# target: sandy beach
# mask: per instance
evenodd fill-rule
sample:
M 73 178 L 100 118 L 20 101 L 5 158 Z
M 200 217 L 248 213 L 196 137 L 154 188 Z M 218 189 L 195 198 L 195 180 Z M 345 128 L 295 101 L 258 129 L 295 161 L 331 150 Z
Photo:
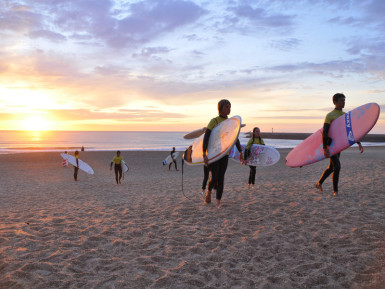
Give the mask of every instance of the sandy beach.
M 367 288 L 385 288 L 385 147 L 367 147 L 362 155 L 356 147 L 344 151 L 341 156 L 340 195 L 333 198 L 331 177 L 325 181 L 323 194 L 313 187 L 328 164 L 326 160 L 309 166 L 295 169 L 286 167 L 284 161 L 289 150 L 280 150 L 282 160 L 274 166 L 257 169 L 256 185 L 254 189 L 247 189 L 249 168 L 229 160 L 221 208 L 203 204 L 201 193 L 203 168 L 184 165 L 183 184 L 185 197 L 181 192 L 182 176 L 181 171 L 169 170 L 161 165 L 168 152 L 121 152 L 130 169 L 120 186 L 115 184 L 114 173 L 108 169 L 114 152 L 80 152 L 80 158 L 92 166 L 96 174 L 88 175 L 80 171 L 78 183 L 73 181 L 73 167 L 63 168 L 59 153 L 33 153 L 0 155 L 0 288 Z M 178 169 L 182 168 L 178 157 Z

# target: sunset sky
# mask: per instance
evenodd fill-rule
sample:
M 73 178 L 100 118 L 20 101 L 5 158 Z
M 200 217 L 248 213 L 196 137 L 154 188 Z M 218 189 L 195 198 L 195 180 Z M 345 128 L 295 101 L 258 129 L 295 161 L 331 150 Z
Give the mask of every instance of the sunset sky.
M 347 96 L 345 112 L 368 102 L 377 102 L 381 107 L 382 115 L 371 133 L 385 133 L 385 0 L 268 0 L 264 1 L 200 0 L 181 1 L 175 0 L 138 0 L 132 1 L 114 0 L 2 0 L 0 6 L 0 130 L 23 130 L 42 129 L 57 130 L 190 131 L 206 125 L 211 118 L 217 116 L 217 101 L 224 97 L 232 102 L 232 115 L 240 115 L 250 130 L 257 125 L 262 131 L 291 132 L 312 132 L 321 127 L 326 113 L 333 109 L 332 94 L 342 92 Z

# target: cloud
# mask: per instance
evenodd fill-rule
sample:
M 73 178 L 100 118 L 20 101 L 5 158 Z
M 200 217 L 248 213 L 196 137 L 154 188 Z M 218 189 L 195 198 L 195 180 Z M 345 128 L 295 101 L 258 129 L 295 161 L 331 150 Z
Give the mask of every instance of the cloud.
M 271 41 L 271 47 L 284 51 L 290 51 L 295 49 L 300 45 L 302 41 L 300 39 L 294 38 L 286 38 L 288 39 L 279 40 L 275 40 Z
M 331 61 L 320 63 L 305 62 L 294 64 L 280 65 L 268 68 L 265 69 L 268 70 L 280 72 L 285 73 L 300 71 L 298 72 L 312 72 L 312 73 L 329 75 L 335 77 L 339 77 L 344 73 L 362 73 L 366 71 L 366 67 L 359 58 L 354 60 L 338 61 Z
M 277 32 L 287 31 L 293 28 L 295 24 L 295 15 L 291 15 L 272 10 L 269 3 L 259 3 L 244 1 L 240 1 L 238 2 L 230 2 L 230 5 L 226 9 L 227 15 L 217 21 L 217 26 L 219 31 L 225 33 L 234 32 L 246 34 L 252 34 L 274 30 Z
M 32 38 L 44 38 L 53 42 L 61 42 L 66 40 L 66 37 L 60 34 L 45 30 L 37 30 L 29 32 L 29 36 Z
M 383 26 L 385 25 L 385 20 L 384 16 L 385 8 L 385 2 L 382 0 L 373 0 L 368 2 L 368 4 L 364 6 L 364 11 L 367 15 L 367 16 L 366 20 L 372 22 L 376 22 Z
M 251 23 L 264 26 L 273 27 L 285 27 L 293 25 L 293 16 L 291 16 L 279 13 L 271 13 L 267 10 L 259 7 L 254 8 L 250 5 L 242 4 L 235 7 L 228 9 L 233 12 L 235 16 L 249 20 Z
M 81 120 L 104 120 L 127 121 L 152 121 L 156 120 L 161 121 L 165 119 L 174 118 L 185 118 L 186 116 L 182 114 L 166 112 L 164 111 L 153 109 L 144 109 L 138 110 L 124 109 L 120 109 L 113 111 L 90 110 L 88 109 L 75 109 L 71 110 L 50 110 L 44 111 L 51 114 L 57 119 L 62 120 L 78 121 Z
M 140 53 L 134 53 L 133 56 L 135 58 L 142 58 L 147 59 L 159 54 L 166 54 L 170 52 L 172 50 L 166 47 L 146 47 L 142 49 Z
M 33 11 L 28 6 L 16 4 L 12 5 L 4 5 L 4 4 L 0 6 L 0 30 L 6 31 L 17 32 L 21 32 L 21 33 L 30 31 L 36 29 L 41 29 L 42 27 L 41 22 L 42 18 L 40 14 Z
M 0 29 L 21 32 L 29 32 L 30 38 L 43 37 L 55 42 L 72 36 L 74 39 L 80 35 L 85 39 L 93 38 L 114 48 L 134 47 L 152 40 L 163 34 L 169 33 L 183 26 L 193 23 L 207 12 L 192 1 L 164 0 L 144 0 L 119 6 L 112 0 L 85 0 L 79 1 L 75 0 L 59 1 L 36 0 L 33 4 L 25 5 L 11 4 L 0 10 Z
M 115 26 L 111 28 L 108 34 L 101 34 L 97 35 L 105 40 L 111 46 L 117 48 L 145 43 L 158 37 L 163 34 L 171 32 L 178 28 L 192 23 L 206 13 L 206 11 L 194 3 L 190 1 L 164 0 L 147 0 L 131 4 L 129 8 L 129 15 L 121 20 L 116 21 Z

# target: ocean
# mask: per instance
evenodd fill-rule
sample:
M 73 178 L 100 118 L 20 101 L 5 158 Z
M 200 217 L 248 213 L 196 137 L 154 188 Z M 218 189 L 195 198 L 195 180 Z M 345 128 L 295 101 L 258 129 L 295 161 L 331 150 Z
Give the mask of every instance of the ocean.
M 194 141 L 182 139 L 187 132 L 130 132 L 92 131 L 0 131 L 0 154 L 4 154 L 30 152 L 35 152 L 56 151 L 61 152 L 78 150 L 84 147 L 86 151 L 114 151 L 118 150 L 125 151 L 135 151 L 139 150 L 156 151 L 171 151 L 174 146 L 177 151 L 183 151 Z M 265 143 L 276 148 L 293 148 L 301 142 L 301 140 L 267 139 L 264 138 Z M 240 138 L 241 145 L 247 143 L 248 139 L 241 131 Z M 384 143 L 363 143 L 364 146 L 384 146 Z

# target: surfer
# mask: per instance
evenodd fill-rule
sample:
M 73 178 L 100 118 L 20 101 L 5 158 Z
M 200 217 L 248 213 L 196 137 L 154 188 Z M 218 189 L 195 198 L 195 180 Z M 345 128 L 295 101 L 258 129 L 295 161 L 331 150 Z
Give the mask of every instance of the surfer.
M 123 158 L 124 157 L 120 156 L 121 151 L 117 151 L 116 155 L 112 160 L 110 166 L 110 170 L 112 170 L 112 167 L 115 162 L 114 170 L 117 184 L 121 184 L 122 172 L 122 164 Z
M 203 141 L 203 158 L 205 163 L 208 167 L 211 172 L 211 177 L 209 181 L 208 188 L 205 198 L 205 203 L 211 203 L 211 192 L 215 184 L 217 185 L 216 197 L 217 203 L 217 207 L 219 207 L 224 187 L 224 178 L 228 163 L 228 155 L 226 155 L 212 164 L 208 165 L 207 150 L 210 136 L 211 132 L 218 124 L 227 119 L 231 111 L 231 102 L 225 99 L 223 99 L 218 102 L 218 108 L 219 116 L 212 119 L 207 126 Z M 240 153 L 240 159 L 243 163 L 242 149 L 239 140 L 237 140 L 236 145 L 237 148 Z
M 67 160 L 63 158 L 62 161 L 62 167 L 67 167 L 68 165 L 68 164 Z M 63 152 L 66 154 L 67 154 L 67 151 Z
M 325 157 L 330 159 L 328 168 L 324 171 L 321 177 L 315 187 L 322 193 L 322 184 L 331 173 L 333 173 L 333 188 L 334 192 L 333 195 L 336 196 L 338 195 L 338 191 L 339 173 L 341 167 L 339 157 L 340 159 L 340 153 L 330 156 L 330 152 L 328 146 L 331 146 L 332 140 L 328 135 L 329 129 L 332 122 L 339 117 L 345 114 L 342 109 L 344 108 L 345 104 L 345 95 L 341 93 L 336 93 L 332 99 L 335 106 L 334 110 L 327 114 L 324 122 L 323 133 L 323 148 Z M 362 154 L 363 148 L 360 142 L 357 142 L 359 149 Z
M 172 159 L 172 163 L 171 161 L 169 165 L 169 171 L 173 162 L 174 163 L 176 171 L 178 171 L 177 166 L 176 160 L 175 160 L 174 156 L 173 156 L 176 151 L 175 152 L 175 147 L 173 147 L 173 149 L 170 153 Z
M 77 181 L 77 179 L 79 168 L 79 152 L 77 149 L 74 154 L 74 156 L 76 159 L 76 166 L 74 166 L 74 180 Z
M 266 144 L 264 142 L 260 135 L 260 129 L 257 127 L 256 126 L 253 130 L 252 135 L 247 144 L 245 150 L 245 154 L 250 149 L 253 144 L 264 145 Z M 248 184 L 249 189 L 251 185 L 252 188 L 254 188 L 256 173 L 256 166 L 249 165 L 250 169 Z M 248 156 L 245 155 L 244 158 L 245 162 Z

